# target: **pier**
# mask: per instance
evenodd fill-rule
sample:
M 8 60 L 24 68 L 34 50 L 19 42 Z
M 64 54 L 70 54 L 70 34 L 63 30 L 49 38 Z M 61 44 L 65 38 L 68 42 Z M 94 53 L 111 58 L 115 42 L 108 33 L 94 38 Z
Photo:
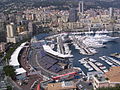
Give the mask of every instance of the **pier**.
M 95 70 L 103 73 L 103 71 L 98 68 L 93 62 L 89 61 L 88 60 L 88 64 L 90 64 Z
M 66 43 L 62 46 L 64 46 L 65 54 L 71 54 L 71 52 L 67 43 Z
M 73 38 L 72 38 L 74 42 L 78 45 L 80 49 L 80 53 L 90 55 L 92 55 L 96 53 L 96 51 L 92 51 L 90 47 L 89 49 L 82 41 L 83 40 L 78 40 L 74 35 Z
M 57 49 L 59 53 L 64 54 L 65 54 L 63 47 L 63 45 L 62 38 L 58 36 L 57 39 Z
M 114 59 L 110 57 L 104 56 L 102 57 L 106 60 L 107 60 L 117 66 L 120 66 L 120 61 Z

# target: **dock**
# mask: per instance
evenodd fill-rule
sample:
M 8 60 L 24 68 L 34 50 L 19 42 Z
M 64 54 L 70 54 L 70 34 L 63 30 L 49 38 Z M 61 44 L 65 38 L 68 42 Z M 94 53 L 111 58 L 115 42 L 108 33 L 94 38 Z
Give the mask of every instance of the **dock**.
M 120 59 L 120 53 L 114 53 L 109 56 L 112 56 Z
M 110 57 L 104 56 L 102 57 L 106 60 L 107 60 L 117 66 L 120 66 L 120 61 L 114 59 Z
M 95 51 L 93 52 L 90 47 L 89 49 L 82 41 L 83 40 L 78 40 L 74 35 L 73 38 L 72 38 L 74 42 L 78 45 L 80 49 L 80 53 L 88 55 L 92 55 L 96 53 Z
M 65 54 L 63 47 L 62 37 L 61 39 L 61 37 L 57 37 L 57 48 L 59 53 L 64 54 Z
M 89 61 L 88 60 L 88 64 L 90 64 L 95 70 L 103 73 L 103 71 L 98 68 L 93 62 Z

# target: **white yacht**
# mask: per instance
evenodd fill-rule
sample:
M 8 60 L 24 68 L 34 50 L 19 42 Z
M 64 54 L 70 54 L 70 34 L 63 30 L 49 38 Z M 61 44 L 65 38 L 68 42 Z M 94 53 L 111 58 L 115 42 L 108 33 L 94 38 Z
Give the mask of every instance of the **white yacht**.
M 80 49 L 80 47 L 76 44 L 75 43 L 73 44 L 75 47 L 75 49 Z
M 95 64 L 100 67 L 101 66 L 103 66 L 103 64 L 99 62 L 96 62 Z
M 54 49 L 55 45 L 56 44 L 51 44 L 51 48 Z
M 92 67 L 88 64 L 86 63 L 83 65 L 87 68 L 91 68 Z
M 112 66 L 114 64 L 109 61 L 103 58 L 106 56 L 101 56 L 103 57 L 99 57 L 100 59 L 104 61 L 108 64 Z
M 89 61 L 94 62 L 95 62 L 97 61 L 91 58 L 89 58 Z
M 107 68 L 104 66 L 103 66 L 99 68 L 102 69 L 102 70 Z
M 92 36 L 88 36 L 90 37 L 86 37 L 83 41 L 84 44 L 89 47 L 97 48 L 101 47 L 105 47 L 105 45 L 104 44 L 100 42 Z
M 106 60 L 106 64 L 107 63 L 112 66 L 114 64 Z
M 120 53 L 115 53 L 111 54 L 111 56 L 118 58 L 120 58 Z
M 89 71 L 93 71 L 93 68 L 91 67 L 87 70 Z
M 96 34 L 94 37 L 94 39 L 97 39 L 98 41 L 102 41 L 103 43 L 106 42 L 115 40 L 116 39 L 120 37 L 113 37 L 106 35 L 102 35 Z
M 88 62 L 83 59 L 82 59 L 78 61 L 82 64 L 84 64 Z
M 79 67 L 74 67 L 72 68 L 77 69 L 81 71 L 81 68 Z
M 109 31 L 107 31 L 106 29 L 101 31 L 96 31 L 97 34 L 102 34 L 109 33 Z
M 108 69 L 104 69 L 103 72 L 108 72 Z
M 84 66 L 89 70 L 87 71 L 92 71 L 93 69 L 89 64 L 85 63 Z

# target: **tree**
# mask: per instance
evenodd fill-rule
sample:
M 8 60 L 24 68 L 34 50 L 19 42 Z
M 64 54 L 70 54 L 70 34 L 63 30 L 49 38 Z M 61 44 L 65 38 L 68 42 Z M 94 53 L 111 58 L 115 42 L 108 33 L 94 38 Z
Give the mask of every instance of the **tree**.
M 4 56 L 3 55 L 3 53 L 0 53 L 0 57 Z
M 12 90 L 12 86 L 7 86 L 7 90 Z
M 16 73 L 15 72 L 15 68 L 14 70 L 13 66 L 10 66 L 8 65 L 3 68 L 3 69 L 6 75 L 7 76 L 8 76 L 15 80 Z

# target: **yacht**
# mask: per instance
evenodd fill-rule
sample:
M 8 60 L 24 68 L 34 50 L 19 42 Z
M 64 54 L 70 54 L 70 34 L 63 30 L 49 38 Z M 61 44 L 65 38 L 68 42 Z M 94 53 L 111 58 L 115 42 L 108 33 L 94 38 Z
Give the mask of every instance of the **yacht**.
M 108 31 L 106 29 L 101 31 L 96 31 L 97 34 L 106 34 L 110 32 Z
M 95 62 L 97 61 L 91 58 L 89 58 L 89 61 L 94 62 Z
M 103 70 L 107 68 L 105 66 L 101 66 L 103 67 L 101 67 L 99 68 Z
M 80 49 L 80 48 L 76 43 L 75 45 L 74 43 L 75 49 Z
M 90 68 L 92 67 L 88 64 L 86 63 L 85 62 L 84 66 L 89 69 Z
M 54 49 L 55 45 L 56 44 L 51 44 L 51 48 Z
M 108 72 L 108 69 L 104 69 L 103 72 Z
M 83 42 L 86 46 L 96 48 L 105 47 L 105 45 L 101 42 L 100 42 L 92 36 L 88 36 L 90 37 L 86 37 L 83 41 Z
M 79 67 L 72 67 L 75 69 L 81 70 L 81 68 Z
M 96 34 L 94 37 L 94 39 L 97 39 L 98 41 L 102 41 L 103 43 L 106 42 L 115 40 L 116 39 L 120 37 L 113 37 L 106 35 L 102 35 Z
M 87 69 L 89 70 L 87 71 L 93 71 L 93 68 L 91 67 Z
M 87 71 L 92 71 L 93 69 L 89 64 L 85 63 L 84 66 L 89 70 Z
M 114 64 L 106 60 L 106 63 L 112 66 Z
M 100 57 L 99 58 L 104 61 L 108 64 L 112 66 L 114 64 L 112 63 L 106 59 L 105 60 L 104 56 Z
M 82 64 L 84 64 L 88 62 L 83 59 L 82 59 L 78 61 Z
M 103 64 L 98 62 L 95 63 L 95 64 L 100 67 L 101 66 L 103 66 Z
M 115 53 L 111 54 L 111 56 L 118 58 L 120 58 L 120 53 Z

